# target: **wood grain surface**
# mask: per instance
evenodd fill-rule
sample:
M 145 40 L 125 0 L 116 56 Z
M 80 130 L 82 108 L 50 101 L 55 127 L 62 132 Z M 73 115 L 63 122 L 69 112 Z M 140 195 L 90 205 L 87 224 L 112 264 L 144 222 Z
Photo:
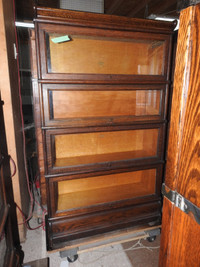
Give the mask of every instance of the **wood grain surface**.
M 50 22 L 54 21 L 54 23 L 58 22 L 59 23 L 65 23 L 69 25 L 81 25 L 99 28 L 103 28 L 105 27 L 113 29 L 132 30 L 150 32 L 158 32 L 171 33 L 176 26 L 176 22 L 172 22 L 168 23 L 162 21 L 138 19 L 128 18 L 120 16 L 116 16 L 99 14 L 94 14 L 92 13 L 72 11 L 60 9 L 47 8 L 41 7 L 37 7 L 37 16 L 36 21 L 45 21 Z
M 161 243 L 159 265 L 161 267 L 178 267 L 176 266 L 185 267 L 191 266 L 194 267 L 200 267 L 200 227 L 195 220 L 183 212 L 179 209 L 173 207 L 170 201 L 165 198 L 163 208 L 162 226 Z
M 199 125 L 200 117 L 200 52 L 200 5 L 196 5 L 188 8 L 182 11 L 180 17 L 180 26 L 178 38 L 178 43 L 176 61 L 175 74 L 174 91 L 171 115 L 171 122 L 169 138 L 169 144 L 166 171 L 166 185 L 171 189 L 175 190 L 196 205 L 200 207 L 200 129 Z M 164 197 L 162 232 L 159 267 L 163 267 L 167 266 L 174 267 L 179 266 L 184 267 L 189 266 L 200 267 L 200 226 L 196 222 L 192 214 L 187 215 Z
M 178 42 L 175 73 L 174 90 L 172 104 L 170 128 L 166 173 L 166 184 L 170 189 L 175 189 L 196 205 L 200 205 L 200 192 L 198 189 L 200 186 L 200 163 L 199 159 L 200 155 L 200 128 L 199 126 L 200 116 L 200 52 L 199 47 L 200 31 L 199 32 L 200 24 L 200 11 L 199 7 L 192 7 L 185 10 L 181 14 L 182 23 L 180 26 L 180 31 L 178 37 Z
M 112 209 L 112 211 L 102 212 L 98 214 L 90 214 L 82 216 L 74 217 L 75 218 L 62 217 L 55 219 L 49 220 L 47 225 L 48 229 L 47 231 L 52 233 L 49 242 L 50 245 L 49 250 L 54 249 L 66 245 L 66 241 L 74 240 L 99 234 L 121 229 L 128 227 L 138 226 L 150 222 L 159 223 L 160 215 L 159 211 L 162 203 L 156 202 L 140 205 L 135 205 L 135 207 L 130 207 L 119 209 Z
M 178 179 L 177 184 L 177 191 L 188 199 L 196 205 L 200 207 L 200 139 L 200 5 L 193 10 L 192 25 L 190 31 L 190 44 L 188 52 L 188 62 L 189 68 L 187 73 L 186 80 L 187 86 L 185 86 L 184 99 L 184 120 L 182 126 L 182 139 L 181 141 L 182 145 L 181 153 L 179 159 Z

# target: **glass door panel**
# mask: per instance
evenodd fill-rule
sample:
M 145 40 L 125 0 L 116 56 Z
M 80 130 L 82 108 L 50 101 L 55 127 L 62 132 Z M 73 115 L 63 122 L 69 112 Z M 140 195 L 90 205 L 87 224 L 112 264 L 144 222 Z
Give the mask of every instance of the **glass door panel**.
M 152 157 L 157 156 L 158 144 L 158 135 L 159 129 L 144 129 L 120 131 L 105 132 L 79 133 L 60 135 L 54 135 L 54 154 L 53 158 L 55 159 L 54 166 L 57 167 L 72 166 L 85 164 L 89 164 L 101 162 L 106 162 L 124 160 L 140 158 Z
M 56 91 L 51 91 L 50 97 L 51 97 L 50 103 L 52 103 L 52 113 L 54 119 L 78 118 L 99 117 L 127 116 L 138 116 L 159 115 L 160 111 L 160 105 L 161 91 L 157 90 L 120 91 L 58 91 L 54 90 Z
M 44 117 L 44 122 L 45 126 L 54 126 L 59 125 L 72 127 L 81 126 L 111 125 L 128 124 L 138 121 L 155 121 L 164 119 L 165 113 L 166 87 L 161 85 L 143 85 L 139 87 L 136 85 L 127 85 L 123 86 L 117 85 L 106 85 L 60 84 L 43 84 L 41 89 L 42 99 L 42 106 Z
M 128 199 L 132 199 L 138 197 L 147 195 L 151 195 L 155 193 L 156 177 L 156 169 L 151 169 L 147 170 L 141 170 L 139 171 L 122 173 L 107 175 L 93 177 L 78 179 L 63 181 L 58 182 L 58 197 L 57 210 L 59 211 L 83 207 L 116 201 Z
M 77 35 L 66 33 L 61 34 L 55 33 L 46 33 L 46 41 L 47 57 L 48 73 L 88 74 L 102 74 L 125 75 L 163 75 L 164 67 L 165 41 L 155 40 L 147 40 L 129 39 L 109 37 L 104 37 Z

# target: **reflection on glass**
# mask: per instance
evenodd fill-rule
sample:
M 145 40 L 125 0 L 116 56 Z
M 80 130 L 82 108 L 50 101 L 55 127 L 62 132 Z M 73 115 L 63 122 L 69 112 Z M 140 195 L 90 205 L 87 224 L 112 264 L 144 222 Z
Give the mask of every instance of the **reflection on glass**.
M 122 39 L 102 37 L 85 36 L 77 35 L 72 35 L 49 33 L 46 37 L 48 68 L 48 73 L 75 73 L 79 74 L 83 73 L 88 74 L 116 74 L 139 75 L 163 75 L 164 47 L 164 41 L 127 39 Z M 55 42 L 56 38 L 61 40 L 65 36 L 69 36 L 70 40 L 61 42 Z
M 123 160 L 139 158 L 152 157 L 157 155 L 158 129 L 141 129 L 139 130 L 113 131 L 111 132 L 100 132 L 84 133 L 74 134 L 56 135 L 54 140 L 55 148 L 55 161 L 54 165 L 57 167 L 78 165 L 95 163 L 100 162 L 105 162 Z
M 58 201 L 57 210 L 65 210 L 75 208 L 83 207 L 115 201 L 130 199 L 146 195 L 150 195 L 155 193 L 156 169 L 145 170 L 132 172 L 123 173 L 107 175 L 78 179 L 58 182 Z

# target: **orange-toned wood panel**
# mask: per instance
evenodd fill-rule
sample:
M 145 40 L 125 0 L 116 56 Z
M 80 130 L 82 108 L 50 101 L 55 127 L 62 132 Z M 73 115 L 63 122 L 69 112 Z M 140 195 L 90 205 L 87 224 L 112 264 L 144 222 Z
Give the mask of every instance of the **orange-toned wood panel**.
M 162 233 L 161 240 L 165 245 L 161 247 L 162 257 L 160 257 L 159 267 L 175 267 L 179 266 L 184 267 L 190 266 L 195 267 L 200 267 L 200 225 L 197 224 L 195 220 L 180 210 L 181 209 L 175 208 L 172 212 L 172 203 L 165 199 L 166 203 L 164 207 L 167 207 L 167 211 L 165 208 L 165 212 L 168 211 L 170 212 L 163 215 L 165 227 L 165 229 L 162 229 Z M 168 217 L 171 214 L 173 217 L 173 221 L 170 228 L 170 223 Z M 168 242 L 168 236 L 172 237 L 169 244 Z M 168 248 L 173 248 L 169 252 Z M 166 234 L 166 238 L 164 237 Z
M 169 148 L 168 149 L 168 158 L 166 174 L 166 182 L 167 186 L 173 189 L 177 185 L 177 191 L 198 206 L 200 206 L 200 178 L 200 163 L 199 159 L 200 143 L 200 129 L 199 125 L 200 115 L 200 96 L 199 92 L 200 84 L 200 53 L 199 46 L 194 43 L 194 40 L 200 40 L 200 19 L 194 19 L 196 18 L 200 18 L 200 7 L 192 8 L 192 7 L 182 11 L 180 19 L 182 20 L 178 37 L 177 57 L 176 60 L 175 79 L 171 122 Z
M 191 48 L 190 46 L 193 41 L 191 38 L 191 30 L 192 24 L 193 8 L 191 7 L 181 12 L 180 17 L 180 26 L 178 36 L 178 41 L 176 57 L 176 62 L 174 80 L 174 86 L 172 103 L 170 127 L 169 138 L 168 153 L 167 157 L 166 178 L 165 180 L 168 187 L 174 190 L 176 186 L 177 180 L 176 180 L 178 172 L 180 153 L 183 151 L 181 150 L 182 144 L 183 130 L 185 122 L 189 123 L 190 119 L 185 117 L 186 113 L 185 114 L 186 105 L 189 105 L 191 109 L 193 107 L 187 100 L 189 93 L 188 89 L 190 72 L 191 62 Z M 195 68 L 199 67 L 195 64 Z M 188 140 L 188 144 L 190 144 L 190 140 Z M 188 138 L 187 134 L 185 138 Z
M 111 159 L 116 153 L 132 152 L 136 152 L 134 157 L 137 157 L 137 151 L 139 156 L 148 157 L 152 156 L 156 156 L 157 152 L 158 134 L 159 129 L 141 129 L 139 130 L 113 131 L 111 132 L 101 132 L 85 133 L 75 134 L 55 135 L 55 158 L 58 159 L 75 157 L 79 157 L 101 155 L 111 155 Z
M 92 177 L 81 179 L 70 180 L 66 181 L 58 182 L 58 210 L 62 210 L 87 206 L 119 200 L 127 199 L 136 197 L 141 196 L 153 194 L 155 193 L 156 175 L 156 169 L 149 169 L 151 170 L 146 170 L 124 173 L 108 175 Z
M 186 83 L 184 88 L 183 109 L 184 117 L 184 121 L 182 124 L 181 153 L 179 159 L 179 170 L 177 186 L 177 191 L 188 199 L 196 205 L 200 207 L 200 139 L 200 72 L 200 14 L 200 5 L 193 10 L 192 24 L 190 28 L 188 41 L 193 42 L 196 40 L 196 43 L 189 47 L 187 52 L 189 61 L 188 64 L 189 72 L 186 76 Z
M 77 118 L 86 117 L 117 116 L 121 116 L 125 115 L 130 116 L 160 115 L 161 90 L 137 90 L 131 91 L 127 90 L 121 91 L 71 91 L 51 90 L 52 94 L 53 112 L 53 119 Z
M 173 250 L 171 250 L 171 256 L 169 262 L 169 266 L 192 266 L 196 267 L 200 266 L 200 225 L 197 224 L 196 221 L 186 214 L 181 211 L 180 209 L 176 208 L 175 207 L 173 219 L 173 224 L 172 239 L 171 243 L 173 247 Z M 180 243 L 181 245 L 181 250 L 180 247 Z M 192 242 L 192 247 L 191 245 Z
M 173 212 L 173 208 L 172 204 L 168 199 L 164 198 L 163 203 L 163 210 L 164 212 L 162 214 L 162 224 L 161 241 L 161 245 L 159 255 L 159 267 L 167 267 L 169 266 L 168 262 L 169 256 L 170 247 L 170 243 L 169 241 L 171 237 L 172 227 L 172 220 L 171 220 Z
M 198 206 L 200 206 L 200 195 L 199 191 L 200 181 L 200 165 L 199 161 L 200 153 L 200 137 L 199 125 L 200 111 L 199 113 L 200 97 L 199 91 L 200 85 L 200 54 L 199 49 L 200 41 L 200 34 L 199 30 L 200 24 L 200 5 L 196 6 L 192 6 L 182 11 L 180 17 L 180 27 L 178 37 L 178 42 L 176 59 L 175 78 L 171 117 L 171 122 L 169 138 L 168 158 L 166 169 L 166 185 L 171 189 L 173 189 Z M 190 213 L 186 214 L 174 206 L 165 198 L 163 209 L 163 226 L 162 234 L 159 266 L 163 267 L 189 266 L 200 267 L 200 227 Z
M 144 41 L 129 39 L 126 40 L 122 39 L 106 38 L 83 36 L 70 35 L 71 41 L 59 43 L 55 43 L 51 40 L 60 35 L 51 33 L 49 36 L 50 62 L 50 66 L 49 72 L 56 73 L 70 73 L 113 74 L 126 74 L 131 75 L 135 74 L 144 75 L 163 75 L 164 47 L 164 42 L 160 41 L 142 40 Z
M 15 163 L 16 169 L 14 172 L 12 179 L 14 198 L 15 203 L 19 206 L 24 214 L 29 214 L 29 196 L 27 188 L 27 184 L 24 159 L 22 126 L 22 122 L 20 108 L 20 97 L 18 85 L 19 85 L 18 68 L 17 60 L 15 60 L 15 56 L 13 48 L 13 44 L 16 44 L 14 13 L 14 2 L 11 0 L 1 0 L 0 3 L 0 56 L 1 60 L 0 67 L 0 90 L 1 98 L 4 103 L 3 108 L 5 125 L 6 137 L 8 149 L 8 153 L 12 158 Z M 16 209 L 20 238 L 21 243 L 26 240 L 26 228 L 24 223 L 24 219 L 20 211 Z M 11 164 L 11 172 L 13 172 L 13 164 Z M 14 244 L 18 246 L 17 239 Z M 12 265 L 7 262 L 5 266 Z M 2 249 L 0 257 L 2 260 Z M 8 255 L 13 252 L 11 250 Z M 13 253 L 13 259 L 15 258 Z M 17 266 L 17 261 L 15 263 Z

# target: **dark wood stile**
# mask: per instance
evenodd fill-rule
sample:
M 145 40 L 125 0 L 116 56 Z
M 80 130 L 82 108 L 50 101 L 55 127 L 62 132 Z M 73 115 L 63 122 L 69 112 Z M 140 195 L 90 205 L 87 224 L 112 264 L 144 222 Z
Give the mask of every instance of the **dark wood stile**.
M 30 34 L 30 49 L 31 61 L 32 81 L 33 94 L 34 114 L 35 127 L 37 142 L 38 163 L 40 174 L 40 182 L 42 199 L 42 203 L 45 204 L 46 200 L 46 189 L 44 173 L 45 173 L 44 160 L 43 136 L 41 127 L 42 125 L 42 117 L 41 110 L 40 106 L 41 98 L 39 87 L 39 85 L 37 81 L 38 77 L 37 65 L 36 52 L 35 31 L 31 29 Z

